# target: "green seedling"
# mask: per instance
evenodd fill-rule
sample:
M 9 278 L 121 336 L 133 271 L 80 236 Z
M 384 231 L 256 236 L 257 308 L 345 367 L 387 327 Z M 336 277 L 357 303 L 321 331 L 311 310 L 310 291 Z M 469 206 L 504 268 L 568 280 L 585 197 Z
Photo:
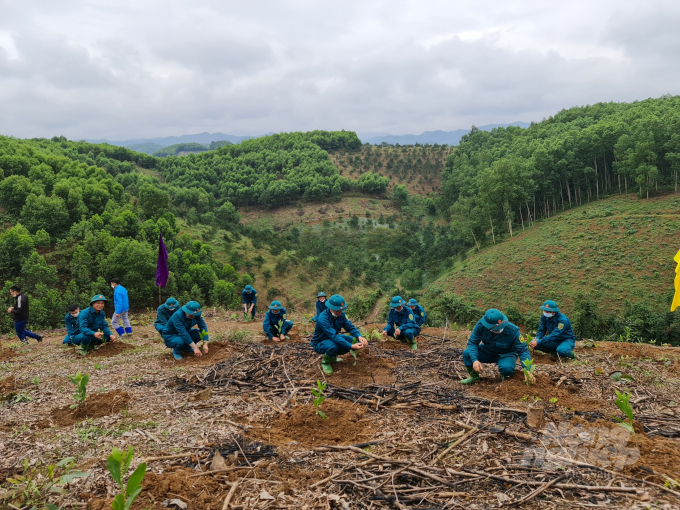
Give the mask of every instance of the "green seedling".
M 94 366 L 94 369 L 99 370 L 103 367 L 98 363 L 97 362 Z
M 613 418 L 619 421 L 618 425 L 629 430 L 631 434 L 635 434 L 633 423 L 634 415 L 632 406 L 629 402 L 631 397 L 631 394 L 627 392 L 623 393 L 615 389 L 616 395 L 616 404 L 619 409 L 626 415 L 627 421 L 623 419 L 617 418 Z
M 36 386 L 38 386 L 40 382 L 40 378 L 36 376 L 32 379 L 32 383 Z
M 530 378 L 529 375 L 533 374 L 535 369 L 534 363 L 533 359 L 525 359 L 522 363 L 525 376 L 525 381 L 526 385 L 531 385 L 532 383 Z
M 249 320 L 249 314 L 246 312 L 244 312 L 244 322 L 248 322 Z
M 550 399 L 549 402 L 554 405 L 555 404 L 557 403 L 558 399 L 559 398 L 554 397 Z
M 326 418 L 326 415 L 320 410 L 320 406 L 326 398 L 323 394 L 327 384 L 326 382 L 317 381 L 317 387 L 310 389 L 314 397 L 313 403 L 316 408 L 316 415 L 318 415 L 322 418 Z
M 112 477 L 116 481 L 120 487 L 121 492 L 115 496 L 112 505 L 113 510 L 129 510 L 142 489 L 141 485 L 146 471 L 146 463 L 141 463 L 130 476 L 126 485 L 123 484 L 123 478 L 128 471 L 133 458 L 133 448 L 131 445 L 126 453 L 122 453 L 118 448 L 114 447 L 111 454 L 107 460 L 107 466 Z
M 354 366 L 356 366 L 357 362 L 357 351 L 354 349 L 350 349 L 350 352 L 354 359 L 353 367 Z M 352 343 L 352 345 L 358 343 L 358 338 L 353 338 Z
M 204 339 L 209 336 L 209 332 L 207 331 L 200 330 L 199 333 L 199 334 L 201 341 L 205 341 Z
M 76 400 L 76 404 L 72 405 L 71 410 L 84 402 L 86 398 L 86 389 L 89 379 L 89 374 L 82 374 L 79 370 L 75 376 L 68 376 L 71 382 L 76 385 L 76 392 L 73 396 L 74 400 Z
M 74 470 L 75 460 L 72 456 L 64 459 L 56 464 L 50 464 L 45 467 L 42 463 L 38 462 L 34 467 L 30 467 L 28 459 L 25 459 L 23 474 L 8 478 L 7 481 L 13 485 L 16 490 L 22 494 L 24 504 L 28 503 L 34 505 L 32 508 L 36 508 L 36 504 L 44 502 L 46 492 L 61 494 L 67 494 L 62 485 L 70 483 L 76 478 L 86 477 L 90 473 Z M 50 510 L 58 510 L 57 506 L 49 504 L 44 505 Z

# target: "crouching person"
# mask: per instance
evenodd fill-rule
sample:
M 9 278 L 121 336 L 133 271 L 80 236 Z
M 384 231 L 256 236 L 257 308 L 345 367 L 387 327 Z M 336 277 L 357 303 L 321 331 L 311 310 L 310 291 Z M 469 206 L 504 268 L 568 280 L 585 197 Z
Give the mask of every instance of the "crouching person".
M 174 313 L 180 308 L 180 303 L 173 297 L 171 297 L 166 300 L 166 302 L 157 308 L 157 315 L 154 324 L 155 329 L 162 335 L 162 331 L 167 324 Z
M 548 353 L 552 356 L 557 356 L 574 359 L 577 357 L 574 352 L 575 342 L 576 338 L 570 321 L 567 316 L 561 313 L 556 302 L 548 299 L 540 308 L 543 312 L 536 338 L 528 345 L 536 350 Z
M 326 296 L 325 292 L 319 292 L 317 297 L 316 308 L 316 312 L 315 316 L 311 320 L 312 322 L 316 322 L 320 314 L 327 309 L 326 300 Z
M 358 350 L 368 346 L 368 341 L 361 334 L 359 330 L 345 317 L 344 310 L 348 309 L 345 300 L 341 295 L 333 295 L 327 302 L 327 310 L 323 311 L 317 318 L 314 334 L 311 343 L 314 351 L 319 354 L 323 354 L 321 365 L 324 374 L 329 375 L 333 373 L 331 362 L 340 362 L 343 360 L 336 356 L 345 354 L 352 349 Z M 358 343 L 353 344 L 354 338 L 358 338 Z M 344 329 L 347 334 L 339 334 Z
M 463 362 L 470 377 L 461 381 L 462 384 L 472 384 L 479 380 L 479 373 L 481 372 L 483 363 L 492 363 L 497 364 L 502 380 L 513 375 L 516 369 L 516 362 L 518 358 L 523 362 L 531 359 L 527 345 L 521 342 L 519 328 L 508 321 L 507 317 L 496 309 L 489 309 L 475 326 L 469 339 L 468 346 L 463 352 Z M 534 382 L 533 374 L 528 373 L 527 378 Z
M 294 325 L 293 321 L 287 320 L 287 312 L 280 302 L 275 300 L 270 304 L 269 309 L 265 316 L 263 323 L 263 330 L 268 339 L 278 342 L 282 340 L 289 340 L 289 337 L 286 335 Z
M 173 355 L 176 360 L 181 360 L 184 352 L 193 352 L 196 357 L 203 356 L 199 345 L 202 344 L 204 354 L 208 354 L 209 350 L 208 345 L 209 338 L 207 325 L 201 316 L 202 312 L 199 302 L 191 301 L 174 313 L 162 331 L 162 336 L 167 347 L 173 349 Z
M 112 342 L 116 339 L 114 339 L 108 325 L 104 309 L 107 300 L 105 296 L 100 294 L 94 296 L 91 300 L 90 306 L 79 313 L 78 319 L 80 330 L 80 353 L 84 355 L 94 348 L 101 345 L 106 342 Z
M 390 336 L 404 343 L 408 342 L 412 350 L 417 350 L 417 344 L 415 339 L 420 333 L 420 328 L 417 323 L 412 310 L 406 306 L 406 302 L 399 296 L 394 296 L 390 303 L 390 310 L 387 324 L 382 332 L 383 337 Z
M 64 320 L 66 325 L 67 333 L 62 342 L 65 345 L 80 345 L 82 339 L 79 322 L 79 317 L 80 311 L 77 304 L 72 304 L 68 306 L 68 312 L 65 316 Z

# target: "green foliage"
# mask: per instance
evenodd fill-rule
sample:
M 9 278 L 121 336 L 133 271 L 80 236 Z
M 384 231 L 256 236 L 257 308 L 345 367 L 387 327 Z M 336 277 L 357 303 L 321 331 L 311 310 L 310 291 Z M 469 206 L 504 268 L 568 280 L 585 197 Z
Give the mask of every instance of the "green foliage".
M 157 218 L 166 213 L 170 202 L 170 196 L 168 192 L 160 188 L 153 186 L 150 184 L 144 184 L 139 189 L 139 202 L 144 214 L 148 218 Z
M 214 285 L 210 295 L 212 303 L 228 309 L 231 308 L 238 308 L 240 301 L 236 289 L 233 283 L 222 280 L 217 280 Z
M 406 186 L 401 184 L 398 184 L 393 187 L 392 198 L 395 203 L 399 205 L 404 205 L 408 202 L 409 196 L 408 190 Z
M 615 388 L 616 398 L 616 404 L 619 409 L 626 415 L 628 421 L 615 417 L 616 420 L 619 421 L 618 425 L 623 427 L 630 431 L 631 434 L 635 434 L 634 427 L 633 428 L 634 412 L 632 406 L 630 403 L 631 394 L 627 392 L 620 392 Z
M 86 397 L 86 391 L 87 385 L 89 381 L 89 374 L 83 374 L 79 371 L 74 375 L 70 375 L 69 378 L 72 383 L 76 386 L 76 392 L 73 397 L 77 404 L 72 405 L 71 408 L 74 408 L 81 404 L 85 401 Z
M 528 376 L 529 374 L 533 374 L 535 369 L 534 363 L 533 359 L 529 358 L 530 359 L 525 359 L 522 363 L 523 367 L 523 371 L 526 377 L 525 376 L 525 381 L 526 385 L 530 385 L 533 384 L 531 380 Z
M 357 181 L 356 184 L 359 189 L 365 193 L 377 194 L 385 192 L 389 183 L 389 179 L 372 172 L 368 172 L 361 175 Z
M 209 150 L 209 148 L 202 144 L 193 142 L 189 142 L 187 143 L 183 143 L 171 145 L 158 150 L 152 156 L 164 158 L 170 156 L 177 156 L 181 152 L 196 153 L 205 152 Z
M 37 248 L 46 248 L 50 247 L 51 241 L 50 234 L 43 229 L 39 229 L 33 236 L 34 244 Z
M 141 463 L 129 477 L 126 485 L 123 482 L 124 478 L 128 471 L 133 458 L 133 447 L 130 446 L 127 452 L 123 454 L 118 448 L 113 447 L 111 455 L 107 458 L 107 466 L 111 475 L 114 480 L 120 487 L 121 492 L 115 496 L 112 505 L 113 510 L 129 510 L 142 489 L 141 485 L 146 471 L 146 463 Z
M 46 502 L 47 494 L 66 494 L 65 486 L 77 478 L 87 477 L 91 473 L 75 470 L 76 460 L 72 457 L 67 457 L 55 464 L 44 464 L 40 461 L 30 467 L 27 457 L 24 462 L 23 473 L 6 479 L 12 485 L 12 489 L 21 495 L 22 504 L 26 506 L 33 505 L 32 509 L 42 505 L 51 510 L 58 510 L 57 506 Z
M 383 295 L 381 289 L 377 289 L 371 292 L 363 298 L 356 296 L 349 303 L 346 311 L 346 315 L 355 319 L 360 320 L 364 319 L 368 315 L 375 305 L 376 301 Z
M 318 415 L 322 418 L 326 418 L 326 415 L 320 410 L 320 406 L 326 398 L 323 394 L 326 388 L 327 384 L 326 382 L 317 381 L 317 388 L 312 387 L 311 390 L 313 397 L 313 403 L 316 408 L 316 415 Z

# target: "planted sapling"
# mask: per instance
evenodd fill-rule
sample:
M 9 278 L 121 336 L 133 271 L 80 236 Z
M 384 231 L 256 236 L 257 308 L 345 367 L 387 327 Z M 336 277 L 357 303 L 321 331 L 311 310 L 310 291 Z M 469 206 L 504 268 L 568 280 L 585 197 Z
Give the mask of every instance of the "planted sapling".
M 79 370 L 75 375 L 69 376 L 71 382 L 76 385 L 76 392 L 73 396 L 74 400 L 76 400 L 76 404 L 72 405 L 71 410 L 84 402 L 86 398 L 86 387 L 88 383 L 89 379 L 89 374 L 82 374 Z
M 533 359 L 526 359 L 522 362 L 525 379 L 525 384 L 529 385 L 533 384 L 534 378 L 533 374 L 535 369 L 534 363 Z
M 317 381 L 317 387 L 310 389 L 314 397 L 313 402 L 316 409 L 316 414 L 323 418 L 326 418 L 326 415 L 320 410 L 320 406 L 326 398 L 323 394 L 327 384 L 326 382 Z
M 125 475 L 129 469 L 133 456 L 133 448 L 131 445 L 126 453 L 122 453 L 118 448 L 114 447 L 111 454 L 107 460 L 107 466 L 112 477 L 116 481 L 120 487 L 121 493 L 115 496 L 112 505 L 113 510 L 129 510 L 142 489 L 141 484 L 146 471 L 146 463 L 141 463 L 130 476 L 126 485 L 122 484 Z
M 627 421 L 623 419 L 617 418 L 613 418 L 619 421 L 618 425 L 629 430 L 631 434 L 635 434 L 633 423 L 634 415 L 632 406 L 629 402 L 632 394 L 626 392 L 622 393 L 615 389 L 616 395 L 616 404 L 619 409 L 626 415 Z

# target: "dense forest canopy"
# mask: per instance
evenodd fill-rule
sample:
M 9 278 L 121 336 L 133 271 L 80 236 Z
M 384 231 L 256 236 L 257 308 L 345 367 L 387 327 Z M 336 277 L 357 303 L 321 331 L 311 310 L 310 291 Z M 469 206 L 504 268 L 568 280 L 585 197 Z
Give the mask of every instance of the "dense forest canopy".
M 615 193 L 637 192 L 642 197 L 648 197 L 659 191 L 677 190 L 678 171 L 680 167 L 680 96 L 665 97 L 630 103 L 602 103 L 565 110 L 526 129 L 517 127 L 497 128 L 489 132 L 475 129 L 463 137 L 455 152 L 449 156 L 442 177 L 439 205 L 453 220 L 453 225 L 470 246 L 481 242 L 489 235 L 493 237 L 500 232 L 509 234 L 521 224 L 534 222 L 536 218 L 549 216 L 561 210 Z
M 328 151 L 341 149 L 354 150 L 361 148 L 361 143 L 355 133 L 346 131 L 336 132 L 314 131 L 306 133 L 283 133 L 244 141 L 239 144 L 224 146 L 215 151 L 181 157 L 169 157 L 158 161 L 156 167 L 171 186 L 181 189 L 194 188 L 203 190 L 215 198 L 224 198 L 238 206 L 242 205 L 257 204 L 268 207 L 282 205 L 299 199 L 318 200 L 329 198 L 340 199 L 343 189 L 349 189 L 351 185 L 348 179 L 342 178 L 329 158 Z

